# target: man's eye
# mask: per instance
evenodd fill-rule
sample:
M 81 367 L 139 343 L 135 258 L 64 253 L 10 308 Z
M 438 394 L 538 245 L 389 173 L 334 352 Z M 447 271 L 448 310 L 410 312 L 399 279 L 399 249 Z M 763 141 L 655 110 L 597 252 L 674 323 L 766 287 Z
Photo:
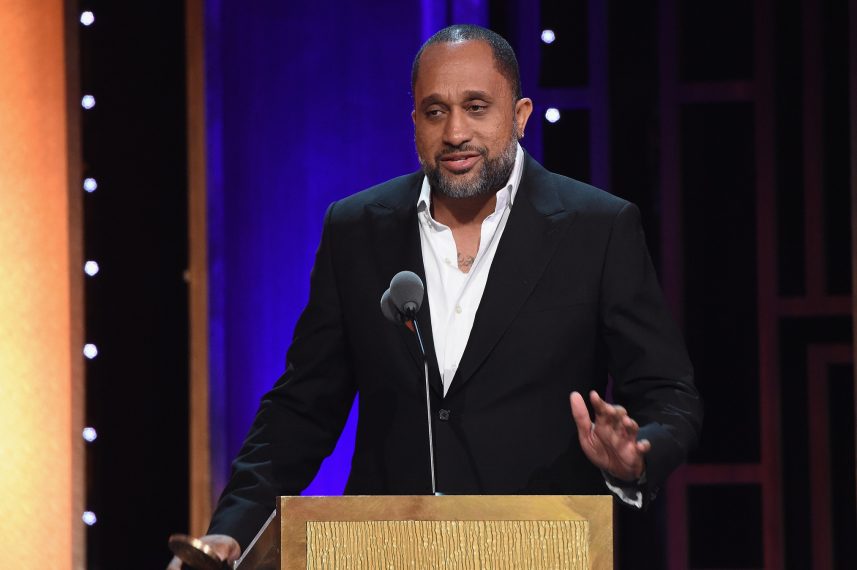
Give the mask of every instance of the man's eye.
M 442 113 L 443 112 L 439 109 L 431 109 L 427 111 L 426 110 L 425 115 L 430 118 L 434 118 L 439 117 Z
M 469 112 L 473 112 L 480 113 L 484 111 L 487 107 L 487 105 L 475 104 L 473 104 L 468 107 Z

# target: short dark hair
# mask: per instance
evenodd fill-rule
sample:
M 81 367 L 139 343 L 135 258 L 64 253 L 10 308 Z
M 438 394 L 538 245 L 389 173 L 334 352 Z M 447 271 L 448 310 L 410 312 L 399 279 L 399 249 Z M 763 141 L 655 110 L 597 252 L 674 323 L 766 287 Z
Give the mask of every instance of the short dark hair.
M 412 95 L 415 88 L 421 57 L 426 48 L 432 45 L 443 43 L 458 43 L 468 41 L 484 41 L 491 48 L 496 68 L 508 81 L 515 100 L 521 99 L 522 95 L 519 67 L 514 51 L 508 42 L 501 36 L 495 32 L 477 25 L 457 24 L 445 28 L 432 35 L 421 47 L 415 57 L 412 66 L 411 83 Z

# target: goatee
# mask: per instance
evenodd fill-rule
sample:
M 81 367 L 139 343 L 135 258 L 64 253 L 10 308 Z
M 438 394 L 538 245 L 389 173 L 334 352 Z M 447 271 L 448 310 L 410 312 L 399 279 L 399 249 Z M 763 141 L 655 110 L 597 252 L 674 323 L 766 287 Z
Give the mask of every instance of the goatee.
M 517 150 L 517 138 L 513 135 L 505 149 L 497 157 L 489 158 L 486 148 L 463 144 L 457 147 L 445 146 L 435 158 L 434 167 L 428 163 L 419 156 L 421 166 L 428 180 L 432 190 L 451 198 L 471 198 L 491 195 L 500 190 L 507 182 L 513 169 Z M 439 164 L 442 157 L 447 154 L 456 152 L 478 152 L 482 157 L 482 164 L 477 176 L 468 179 L 454 175 L 442 173 Z

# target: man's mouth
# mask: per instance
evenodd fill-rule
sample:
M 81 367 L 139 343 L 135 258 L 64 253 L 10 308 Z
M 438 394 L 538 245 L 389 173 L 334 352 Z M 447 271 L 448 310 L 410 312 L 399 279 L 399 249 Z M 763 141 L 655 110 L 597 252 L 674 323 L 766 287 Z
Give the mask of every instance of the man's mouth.
M 466 151 L 464 152 L 457 152 L 444 154 L 440 157 L 439 162 L 445 169 L 455 173 L 464 173 L 470 170 L 478 161 L 482 156 L 479 152 Z

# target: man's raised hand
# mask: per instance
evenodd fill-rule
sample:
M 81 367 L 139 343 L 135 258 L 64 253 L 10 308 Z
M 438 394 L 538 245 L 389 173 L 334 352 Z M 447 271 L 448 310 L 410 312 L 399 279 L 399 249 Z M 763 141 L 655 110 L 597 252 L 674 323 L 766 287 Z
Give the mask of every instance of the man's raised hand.
M 624 407 L 607 403 L 594 391 L 590 391 L 590 399 L 595 415 L 595 422 L 592 421 L 582 395 L 577 392 L 572 392 L 570 399 L 572 415 L 576 424 L 581 447 L 588 459 L 596 466 L 619 480 L 628 481 L 637 481 L 645 472 L 645 455 L 651 448 L 651 443 L 647 440 L 637 441 L 638 425 L 628 414 Z

